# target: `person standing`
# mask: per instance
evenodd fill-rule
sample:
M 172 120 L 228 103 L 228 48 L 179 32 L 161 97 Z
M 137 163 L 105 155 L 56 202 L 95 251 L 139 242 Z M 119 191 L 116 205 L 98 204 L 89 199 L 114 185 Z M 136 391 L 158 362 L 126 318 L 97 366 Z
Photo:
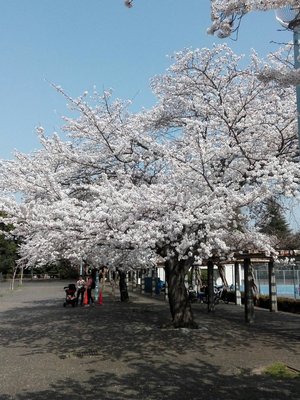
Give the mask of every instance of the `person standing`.
M 83 275 L 80 275 L 78 280 L 76 284 L 77 288 L 77 305 L 79 301 L 79 296 L 80 298 L 80 304 L 82 307 L 83 303 L 83 299 L 85 288 L 85 283 L 86 283 L 82 276 Z
M 88 301 L 88 305 L 93 304 L 94 304 L 94 300 L 92 294 L 92 289 L 95 288 L 95 283 L 92 277 L 92 275 L 89 275 L 87 281 L 86 286 Z

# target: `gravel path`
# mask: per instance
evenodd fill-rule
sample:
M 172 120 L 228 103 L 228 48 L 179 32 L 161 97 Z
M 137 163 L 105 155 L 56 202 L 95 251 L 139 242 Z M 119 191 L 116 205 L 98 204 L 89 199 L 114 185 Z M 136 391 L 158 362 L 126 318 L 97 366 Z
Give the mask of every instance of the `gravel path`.
M 245 325 L 243 309 L 232 305 L 218 305 L 214 314 L 208 314 L 204 304 L 196 304 L 194 308 L 195 318 L 201 327 L 197 330 L 175 329 L 161 329 L 162 325 L 170 320 L 168 305 L 163 301 L 130 293 L 130 303 L 124 304 L 112 297 L 108 289 L 104 296 L 104 304 L 93 307 L 63 307 L 64 295 L 63 287 L 70 282 L 54 281 L 27 282 L 11 293 L 6 283 L 0 283 L 0 352 L 1 356 L 0 371 L 0 400 L 81 400 L 194 400 L 198 399 L 213 400 L 266 400 L 300 399 L 300 379 L 277 380 L 260 373 L 261 368 L 278 361 L 300 370 L 300 316 L 257 310 L 254 325 Z

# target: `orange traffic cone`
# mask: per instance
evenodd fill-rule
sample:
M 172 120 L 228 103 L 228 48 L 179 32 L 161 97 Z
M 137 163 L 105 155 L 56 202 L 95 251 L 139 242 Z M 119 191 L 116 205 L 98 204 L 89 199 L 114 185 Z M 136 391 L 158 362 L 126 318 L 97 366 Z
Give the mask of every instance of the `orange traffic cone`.
M 85 290 L 84 295 L 83 301 L 83 305 L 88 305 L 88 295 L 87 290 Z
M 103 299 L 102 290 L 100 290 L 98 300 L 98 304 L 102 305 L 103 303 Z

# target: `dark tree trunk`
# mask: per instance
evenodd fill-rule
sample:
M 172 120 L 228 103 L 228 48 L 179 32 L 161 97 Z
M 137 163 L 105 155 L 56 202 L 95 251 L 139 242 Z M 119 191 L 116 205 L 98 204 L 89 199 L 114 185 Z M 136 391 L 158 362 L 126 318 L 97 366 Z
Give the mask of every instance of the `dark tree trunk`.
M 176 258 L 171 258 L 165 262 L 165 267 L 166 279 L 168 286 L 168 290 L 169 304 L 173 322 L 174 328 L 197 328 L 197 325 L 194 321 L 191 305 L 188 295 L 184 280 L 190 263 L 186 260 L 180 260 L 180 261 Z
M 126 280 L 126 274 L 124 271 L 120 271 L 119 269 L 119 282 L 120 294 L 121 302 L 125 302 L 129 301 L 129 298 L 127 285 Z

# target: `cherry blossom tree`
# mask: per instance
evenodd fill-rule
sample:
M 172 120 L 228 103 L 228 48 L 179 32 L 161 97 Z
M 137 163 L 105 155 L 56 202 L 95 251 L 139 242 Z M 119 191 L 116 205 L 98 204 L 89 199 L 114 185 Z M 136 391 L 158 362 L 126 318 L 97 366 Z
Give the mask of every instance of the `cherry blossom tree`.
M 155 265 L 159 256 L 164 259 L 169 292 L 170 309 L 174 327 L 195 327 L 193 316 L 184 281 L 185 273 L 194 262 L 229 254 L 234 250 L 258 248 L 269 253 L 273 251 L 272 243 L 268 237 L 256 231 L 250 222 L 251 210 L 257 203 L 280 195 L 295 196 L 298 192 L 299 172 L 293 91 L 257 79 L 256 74 L 263 66 L 255 53 L 249 66 L 241 68 L 241 58 L 224 45 L 208 49 L 184 51 L 174 54 L 174 62 L 166 74 L 153 79 L 152 87 L 159 100 L 153 109 L 135 114 L 129 112 L 128 103 L 118 100 L 112 101 L 109 93 L 88 97 L 87 93 L 77 99 L 71 99 L 59 88 L 70 104 L 73 118 L 66 118 L 63 131 L 69 138 L 65 142 L 56 134 L 48 138 L 41 127 L 38 131 L 42 149 L 29 155 L 17 153 L 14 160 L 2 161 L 0 166 L 1 208 L 6 212 L 15 228 L 14 234 L 22 237 L 21 261 L 33 265 L 65 258 L 78 263 L 81 258 L 112 268 L 121 266 L 136 269 Z M 22 202 L 12 198 L 12 192 L 22 192 Z
M 243 16 L 252 11 L 264 11 L 281 8 L 287 6 L 299 8 L 299 0 L 211 0 L 211 16 L 212 24 L 208 31 L 211 34 L 216 34 L 220 37 L 223 38 L 230 36 L 233 32 L 237 30 Z
M 296 111 L 293 101 L 293 89 L 286 90 L 259 82 L 256 77 L 258 61 L 257 56 L 253 53 L 251 64 L 243 70 L 239 68 L 240 57 L 236 56 L 227 46 L 216 46 L 212 50 L 206 49 L 180 52 L 175 55 L 175 63 L 165 76 L 154 79 L 153 88 L 160 101 L 154 112 L 155 124 L 160 130 L 165 129 L 166 135 L 176 131 L 180 131 L 170 141 L 167 151 L 176 177 L 175 186 L 179 181 L 184 200 L 180 203 L 178 197 L 176 204 L 181 206 L 182 220 L 189 223 L 182 225 L 181 236 L 184 231 L 187 247 L 179 247 L 177 241 L 169 240 L 168 250 L 171 254 L 166 260 L 166 271 L 172 276 L 180 275 L 180 271 L 186 270 L 197 252 L 208 257 L 221 252 L 228 252 L 234 248 L 249 248 L 249 245 L 259 248 L 270 249 L 264 237 L 260 236 L 246 223 L 246 214 L 251 211 L 251 206 L 257 203 L 258 199 L 268 198 L 273 194 L 296 195 L 299 176 L 297 163 L 298 157 L 295 116 Z M 177 290 L 171 295 L 178 296 Z
M 121 255 L 111 254 L 110 259 L 121 257 L 124 263 L 124 250 L 128 247 L 134 252 L 130 243 L 122 243 L 118 235 L 114 241 L 115 226 L 122 230 L 122 216 L 118 211 L 117 202 L 121 204 L 128 214 L 131 206 L 123 200 L 130 185 L 126 180 L 142 182 L 152 178 L 147 176 L 147 169 L 151 170 L 152 177 L 157 171 L 151 160 L 140 163 L 139 147 L 145 149 L 148 143 L 142 141 L 142 136 L 137 139 L 142 143 L 135 146 L 135 135 L 133 118 L 126 118 L 123 104 L 117 100 L 113 105 L 109 105 L 109 94 L 105 93 L 103 97 L 98 99 L 99 105 L 93 109 L 85 103 L 84 98 L 69 100 L 73 111 L 77 110 L 82 115 L 76 120 L 66 119 L 65 132 L 69 132 L 73 142 L 62 142 L 56 134 L 51 138 L 46 138 L 42 128 L 37 129 L 43 149 L 30 155 L 16 154 L 15 160 L 3 162 L 3 181 L 8 183 L 9 191 L 23 192 L 24 200 L 20 205 L 9 198 L 4 204 L 19 222 L 18 227 L 19 234 L 30 239 L 24 243 L 22 252 L 30 264 L 50 262 L 60 257 L 76 260 L 82 258 L 96 259 L 106 265 L 108 249 L 100 256 L 103 248 L 116 242 L 115 248 L 120 250 Z

